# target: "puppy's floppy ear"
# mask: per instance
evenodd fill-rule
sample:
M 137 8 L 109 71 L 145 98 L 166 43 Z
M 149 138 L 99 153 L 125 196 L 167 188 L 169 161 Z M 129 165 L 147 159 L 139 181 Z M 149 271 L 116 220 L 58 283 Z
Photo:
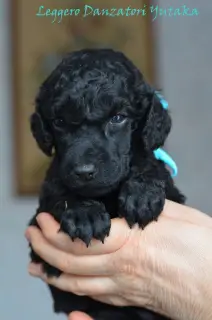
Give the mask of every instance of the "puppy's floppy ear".
M 33 136 L 37 142 L 37 143 L 40 148 L 47 156 L 51 156 L 52 155 L 53 143 L 53 139 L 52 135 L 47 129 L 45 125 L 45 123 L 41 116 L 38 112 L 36 112 L 32 114 L 30 120 L 31 129 Z
M 159 99 L 156 94 L 153 94 L 151 99 L 149 102 L 149 106 L 147 111 L 146 120 L 143 128 L 142 137 L 146 150 L 153 150 L 158 148 L 162 146 L 164 143 L 170 131 L 171 127 L 171 119 L 167 110 L 164 109 Z

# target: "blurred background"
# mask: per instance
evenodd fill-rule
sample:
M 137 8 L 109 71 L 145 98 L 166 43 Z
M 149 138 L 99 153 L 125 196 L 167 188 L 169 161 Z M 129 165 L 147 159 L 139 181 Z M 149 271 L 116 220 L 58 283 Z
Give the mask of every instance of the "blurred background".
M 46 320 L 61 319 L 65 317 L 54 315 L 51 308 L 51 300 L 47 287 L 38 280 L 30 278 L 27 273 L 28 253 L 27 244 L 23 236 L 25 228 L 37 205 L 37 192 L 46 164 L 46 160 L 37 149 L 29 131 L 28 116 L 33 108 L 33 98 L 38 84 L 60 59 L 64 52 L 82 47 L 109 46 L 120 49 L 127 53 L 142 70 L 147 78 L 153 85 L 162 88 L 169 105 L 173 120 L 173 127 L 167 143 L 167 149 L 176 161 L 180 171 L 175 181 L 188 198 L 188 204 L 212 215 L 211 193 L 212 189 L 211 182 L 212 132 L 211 82 L 212 66 L 211 62 L 212 52 L 211 32 L 212 28 L 212 0 L 164 0 L 151 2 L 153 6 L 182 8 L 181 5 L 198 9 L 200 15 L 191 17 L 159 17 L 152 23 L 144 17 L 136 18 L 129 17 L 124 23 L 112 18 L 109 23 L 101 17 L 92 21 L 79 20 L 65 17 L 67 24 L 51 24 L 51 20 L 35 17 L 35 8 L 50 3 L 52 8 L 55 2 L 46 0 L 40 1 L 14 0 L 12 6 L 9 0 L 0 0 L 0 319 L 11 320 L 18 318 L 22 320 Z M 56 1 L 56 8 L 64 6 L 68 8 L 73 6 L 74 1 L 68 0 Z M 139 7 L 138 2 L 128 0 L 124 4 Z M 110 7 L 107 1 L 103 7 Z M 112 24 L 115 32 L 110 32 Z M 114 0 L 110 6 L 116 6 Z M 83 1 L 78 1 L 79 8 Z

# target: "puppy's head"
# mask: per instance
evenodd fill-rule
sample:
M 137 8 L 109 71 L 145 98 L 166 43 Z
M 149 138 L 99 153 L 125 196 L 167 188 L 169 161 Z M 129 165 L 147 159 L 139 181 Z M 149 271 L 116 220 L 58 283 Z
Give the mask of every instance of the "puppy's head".
M 100 50 L 84 50 L 72 53 L 65 58 L 47 79 L 41 87 L 36 100 L 36 111 L 31 117 L 31 127 L 33 135 L 42 151 L 47 155 L 51 157 L 53 148 L 59 165 L 57 174 L 68 187 L 85 196 L 97 196 L 107 193 L 117 186 L 128 174 L 135 158 L 145 156 L 163 144 L 170 130 L 171 124 L 169 115 L 163 108 L 153 90 L 144 80 L 140 72 L 122 53 L 107 49 Z

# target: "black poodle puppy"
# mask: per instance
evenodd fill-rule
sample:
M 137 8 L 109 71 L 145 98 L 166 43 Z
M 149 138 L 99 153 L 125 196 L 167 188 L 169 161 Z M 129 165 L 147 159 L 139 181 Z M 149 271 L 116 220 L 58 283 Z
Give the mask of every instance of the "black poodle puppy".
M 36 109 L 31 118 L 31 127 L 33 135 L 42 151 L 48 156 L 52 156 L 52 161 L 41 190 L 37 212 L 30 222 L 30 225 L 36 225 L 36 215 L 43 211 L 51 213 L 60 224 L 60 231 L 64 232 L 69 235 L 71 239 L 80 238 L 88 246 L 92 238 L 103 241 L 109 235 L 112 217 L 124 217 L 131 228 L 136 223 L 143 229 L 149 222 L 157 219 L 163 209 L 165 198 L 184 204 L 185 199 L 175 186 L 169 172 L 162 161 L 156 160 L 153 151 L 163 145 L 171 128 L 171 120 L 167 111 L 163 109 L 159 99 L 151 86 L 146 83 L 141 73 L 122 53 L 107 49 L 86 49 L 68 54 L 42 85 L 36 100 Z M 78 296 L 50 287 L 54 302 L 54 312 L 63 312 L 67 314 L 75 310 L 85 311 L 96 320 L 125 320 L 129 319 L 146 320 L 157 320 L 166 318 L 144 309 L 131 307 L 116 307 L 97 302 L 88 297 Z M 31 259 L 35 262 L 42 262 L 44 270 L 49 276 L 59 276 L 61 272 L 44 262 L 31 249 Z

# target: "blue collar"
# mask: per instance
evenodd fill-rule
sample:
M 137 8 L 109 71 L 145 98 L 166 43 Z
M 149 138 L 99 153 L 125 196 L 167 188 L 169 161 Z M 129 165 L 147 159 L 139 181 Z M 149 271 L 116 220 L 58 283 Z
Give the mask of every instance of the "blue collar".
M 175 162 L 169 155 L 169 154 L 162 149 L 161 148 L 157 148 L 159 149 L 154 150 L 154 154 L 156 159 L 159 160 L 163 161 L 172 171 L 172 177 L 173 177 L 177 176 L 178 172 L 178 170 L 177 166 Z M 169 109 L 168 108 L 168 103 L 161 94 L 157 91 L 155 92 L 158 97 L 159 98 L 162 105 L 165 110 Z

